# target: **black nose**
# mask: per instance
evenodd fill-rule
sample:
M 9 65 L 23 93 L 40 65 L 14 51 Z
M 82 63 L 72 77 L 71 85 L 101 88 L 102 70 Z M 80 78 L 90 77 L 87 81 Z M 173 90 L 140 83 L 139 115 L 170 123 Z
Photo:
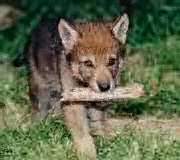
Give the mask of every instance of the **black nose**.
M 101 82 L 97 84 L 99 85 L 98 86 L 101 92 L 105 92 L 109 90 L 110 88 L 110 84 L 109 83 Z

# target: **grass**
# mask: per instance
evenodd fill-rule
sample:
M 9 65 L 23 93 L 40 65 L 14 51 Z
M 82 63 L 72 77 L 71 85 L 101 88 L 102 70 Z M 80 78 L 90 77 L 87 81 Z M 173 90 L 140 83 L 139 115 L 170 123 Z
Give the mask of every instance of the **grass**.
M 1 114 L 0 119 L 1 126 L 0 133 L 0 159 L 44 159 L 58 159 L 73 160 L 78 159 L 77 154 L 72 142 L 72 138 L 61 116 L 50 116 L 48 120 L 40 124 L 34 124 L 32 120 L 32 114 L 29 109 L 31 105 L 28 95 L 28 83 L 26 73 L 27 75 L 26 67 L 15 68 L 7 64 L 2 64 L 0 67 L 1 76 L 0 87 L 0 102 L 1 106 L 0 111 Z M 137 114 L 141 113 L 143 115 L 153 115 L 158 118 L 167 117 L 179 117 L 179 104 L 180 100 L 179 89 L 179 80 L 180 76 L 178 70 L 179 65 L 175 63 L 176 59 L 176 55 L 179 51 L 179 45 L 174 44 L 170 36 L 170 42 L 168 40 L 160 43 L 160 49 L 156 45 L 150 48 L 142 46 L 141 48 L 131 49 L 134 54 L 130 54 L 127 59 L 127 67 L 124 72 L 124 78 L 125 84 L 133 82 L 138 82 L 145 85 L 147 94 L 147 98 L 131 102 L 118 102 L 110 108 L 111 113 L 115 113 L 115 115 L 119 115 L 123 112 L 126 114 L 136 112 Z M 114 140 L 110 141 L 99 136 L 94 139 L 98 150 L 98 159 L 108 160 L 123 159 L 135 159 L 133 160 L 145 159 L 154 160 L 154 159 L 171 160 L 180 159 L 180 142 L 178 138 L 171 135 L 167 135 L 163 132 L 153 132 L 151 131 L 143 132 L 131 126 L 125 128 L 115 136 Z M 171 42 L 174 46 L 169 46 L 173 48 L 167 47 L 167 43 Z M 165 55 L 169 55 L 171 52 L 171 56 L 162 59 Z M 173 75 L 175 76 L 169 76 L 169 74 Z
M 114 160 L 123 159 L 133 159 L 131 160 L 139 159 L 137 160 L 143 159 L 147 159 L 151 160 L 156 159 L 163 159 L 161 160 L 168 159 L 178 159 L 179 157 L 179 142 L 178 142 L 164 138 L 161 134 L 157 133 L 145 134 L 130 130 L 130 131 L 123 132 L 119 135 L 116 136 L 114 141 L 113 142 L 109 142 L 103 139 L 98 140 L 99 150 L 98 148 L 99 154 L 99 159 L 110 159 Z
M 60 159 L 68 159 L 66 158 L 72 159 L 75 155 L 76 157 L 75 151 L 72 145 L 71 137 L 69 133 L 66 128 L 65 124 L 59 119 L 54 119 L 50 121 L 45 123 L 40 124 L 32 129 L 29 129 L 25 131 L 21 129 L 9 130 L 5 130 L 0 132 L 1 146 L 0 150 L 1 156 L 1 158 L 8 159 Z M 68 155 L 68 153 L 72 153 L 68 156 L 66 154 Z
M 62 13 L 69 17 L 78 17 L 85 19 L 109 18 L 118 16 L 121 9 L 115 0 L 110 4 L 103 0 L 94 2 L 89 1 L 82 3 L 78 0 L 75 4 L 72 0 L 67 6 L 64 0 L 58 2 L 54 0 L 46 4 L 42 1 L 22 1 L 21 8 L 26 8 L 28 16 L 11 29 L 0 32 L 0 98 L 0 159 L 5 160 L 13 159 L 20 160 L 24 159 L 33 160 L 40 159 L 47 160 L 51 159 L 74 160 L 78 159 L 76 151 L 73 145 L 71 136 L 64 121 L 62 116 L 54 115 L 50 116 L 47 121 L 37 125 L 33 121 L 33 114 L 29 97 L 28 96 L 28 84 L 27 69 L 25 65 L 18 68 L 12 67 L 11 63 L 19 56 L 21 58 L 27 42 L 38 22 L 43 16 L 52 17 L 54 12 L 56 16 Z M 112 116 L 131 115 L 143 115 L 147 117 L 152 115 L 158 119 L 163 118 L 167 118 L 171 119 L 176 118 L 179 120 L 180 110 L 180 52 L 179 25 L 179 13 L 171 12 L 169 15 L 165 12 L 158 14 L 153 10 L 146 13 L 138 11 L 139 17 L 133 19 L 134 27 L 130 29 L 129 43 L 133 46 L 131 51 L 127 58 L 126 67 L 122 75 L 122 85 L 126 85 L 136 82 L 143 84 L 145 87 L 147 96 L 143 99 L 125 102 L 117 102 L 110 107 L 109 112 Z M 176 160 L 180 159 L 180 141 L 179 137 L 174 137 L 171 133 L 167 135 L 165 132 L 151 131 L 142 132 L 135 127 L 131 126 L 126 126 L 110 141 L 99 136 L 95 137 L 95 141 L 98 153 L 98 160 L 124 160 L 128 159 L 137 160 Z M 22 58 L 19 63 L 22 63 L 24 59 Z M 143 6 L 141 9 L 147 10 Z M 146 20 L 141 23 L 142 19 Z
M 76 150 L 73 148 L 71 135 L 69 133 L 66 126 L 63 121 L 56 117 L 52 117 L 47 121 L 31 129 L 25 131 L 20 129 L 12 130 L 0 130 L 0 158 L 5 159 L 27 159 L 32 160 L 41 159 L 45 160 L 52 159 L 57 160 L 61 159 L 66 160 L 77 160 Z M 110 141 L 101 137 L 96 137 L 95 139 L 96 145 L 98 149 L 98 159 L 108 160 L 131 159 L 133 160 L 138 159 L 150 159 L 148 160 L 160 159 L 164 160 L 167 159 L 178 160 L 180 157 L 180 142 L 170 137 L 172 136 L 167 137 L 162 133 L 142 133 L 137 130 L 132 128 L 127 128 L 129 129 L 125 129 L 114 138 L 114 140 Z

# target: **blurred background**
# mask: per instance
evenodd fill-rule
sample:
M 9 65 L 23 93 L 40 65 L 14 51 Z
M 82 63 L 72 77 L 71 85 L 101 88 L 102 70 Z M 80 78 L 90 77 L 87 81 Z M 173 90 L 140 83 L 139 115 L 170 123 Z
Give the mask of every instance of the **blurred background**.
M 51 159 L 52 153 L 58 158 L 64 156 L 68 159 L 77 159 L 73 158 L 75 154 L 72 144 L 71 137 L 64 124 L 61 120 L 55 118 L 52 121 L 29 130 L 25 129 L 27 124 L 31 106 L 28 94 L 28 68 L 26 64 L 26 50 L 29 39 L 42 17 L 50 18 L 54 17 L 58 17 L 62 15 L 66 17 L 90 20 L 102 19 L 107 20 L 116 19 L 122 12 L 128 12 L 130 19 L 130 28 L 128 35 L 126 65 L 122 74 L 117 78 L 121 79 L 121 85 L 128 85 L 134 83 L 139 83 L 145 87 L 146 97 L 131 101 L 116 101 L 109 109 L 109 116 L 134 116 L 141 115 L 147 118 L 154 116 L 157 118 L 179 118 L 180 112 L 180 0 L 82 0 L 53 0 L 49 1 L 45 0 L 1 0 L 0 3 L 0 159 L 7 155 L 7 159 L 15 158 L 20 159 L 35 159 L 34 157 L 38 157 L 37 159 Z M 98 151 L 100 159 L 117 159 L 125 157 L 125 159 L 132 159 L 132 154 L 138 159 L 146 159 L 152 157 L 148 159 L 179 159 L 180 155 L 179 153 L 180 145 L 179 141 L 174 141 L 172 137 L 163 142 L 165 132 L 159 131 L 151 136 L 142 135 L 134 130 L 127 132 L 127 128 L 114 142 L 105 141 L 101 139 L 97 139 L 97 145 L 100 149 Z M 176 133 L 180 133 L 179 127 Z M 135 149 L 139 147 L 142 149 Z M 66 155 L 61 154 L 66 153 Z
M 129 83 L 137 82 L 144 85 L 148 96 L 143 103 L 143 107 L 156 109 L 163 109 L 163 112 L 173 112 L 180 113 L 180 72 L 179 74 L 180 66 L 180 0 L 113 0 L 109 1 L 105 0 L 88 0 L 84 1 L 78 0 L 53 0 L 49 1 L 43 0 L 11 0 L 7 1 L 1 1 L 0 20 L 0 63 L 3 65 L 0 77 L 5 80 L 0 82 L 1 90 L 5 95 L 11 93 L 13 96 L 23 92 L 16 89 L 10 90 L 5 88 L 6 85 L 15 88 L 18 83 L 14 83 L 14 80 L 8 83 L 7 78 L 11 72 L 4 73 L 4 67 L 8 66 L 3 64 L 12 64 L 18 72 L 17 74 L 12 76 L 11 78 L 19 77 L 26 77 L 28 72 L 27 68 L 23 67 L 26 61 L 25 56 L 28 41 L 39 21 L 44 17 L 49 18 L 63 16 L 72 18 L 76 18 L 88 20 L 105 19 L 103 20 L 115 19 L 123 12 L 127 12 L 130 17 L 130 29 L 128 35 L 127 56 L 126 67 L 122 74 L 121 80 L 121 84 L 125 85 Z M 0 101 L 4 106 L 4 98 L 1 97 Z M 28 89 L 27 85 L 22 91 Z M 25 86 L 28 84 L 25 81 Z
M 35 1 L 37 0 L 1 0 L 0 5 L 9 5 L 18 9 L 25 14 L 23 19 L 22 19 L 12 28 L 9 27 L 7 31 L 5 27 L 3 27 L 7 23 L 9 23 L 11 17 L 15 21 L 18 16 L 22 18 L 21 14 L 14 15 L 14 18 L 12 13 L 3 17 L 8 19 L 6 23 L 4 19 L 4 21 L 0 23 L 0 29 L 5 31 L 0 33 L 0 43 L 2 44 L 0 49 L 2 52 L 1 58 L 6 57 L 8 58 L 7 53 L 11 52 L 11 59 L 15 51 L 16 53 L 14 56 L 18 54 L 17 52 L 23 48 L 24 44 L 22 44 L 22 40 L 25 43 L 24 39 L 28 36 L 35 27 L 38 21 L 43 17 L 57 17 L 63 15 L 67 17 L 84 19 L 89 20 L 94 20 L 98 18 L 109 19 L 119 16 L 122 11 L 127 10 L 130 16 L 131 24 L 131 29 L 129 32 L 129 41 L 131 45 L 135 46 L 140 45 L 146 42 L 150 43 L 155 41 L 155 43 L 159 40 L 165 39 L 169 36 L 178 35 L 180 34 L 180 0 L 115 0 L 87 0 L 83 1 L 79 0 L 53 0 L 49 1 L 43 0 Z M 10 46 L 16 43 L 16 47 Z M 13 47 L 13 51 L 10 51 L 12 49 Z

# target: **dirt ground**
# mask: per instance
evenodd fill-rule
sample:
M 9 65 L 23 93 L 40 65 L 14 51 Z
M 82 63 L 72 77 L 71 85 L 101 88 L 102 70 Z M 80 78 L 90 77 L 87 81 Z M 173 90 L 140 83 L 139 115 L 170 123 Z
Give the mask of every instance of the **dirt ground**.
M 158 119 L 152 116 L 150 116 L 142 117 L 144 116 L 137 118 L 137 120 L 136 120 L 132 118 L 126 118 L 124 117 L 116 119 L 111 119 L 112 123 L 115 127 L 115 131 L 117 131 L 117 132 L 127 128 L 132 128 L 137 130 L 141 132 L 147 133 L 151 133 L 155 132 L 157 133 L 161 133 L 165 136 L 167 136 L 173 139 L 180 140 L 180 120 L 179 118 L 175 119 Z
M 167 136 L 173 139 L 180 140 L 180 118 L 172 119 L 157 119 L 156 117 L 150 116 L 140 116 L 137 118 L 131 118 L 123 116 L 123 117 L 114 118 L 110 119 L 110 123 L 113 124 L 115 132 L 115 133 L 119 133 L 127 129 L 134 129 L 137 131 L 145 133 L 151 133 L 155 132 L 157 133 L 161 133 L 165 136 Z M 0 129 L 10 128 L 14 128 L 18 127 L 17 115 L 17 113 L 15 117 L 13 113 L 7 113 L 4 109 L 0 109 Z

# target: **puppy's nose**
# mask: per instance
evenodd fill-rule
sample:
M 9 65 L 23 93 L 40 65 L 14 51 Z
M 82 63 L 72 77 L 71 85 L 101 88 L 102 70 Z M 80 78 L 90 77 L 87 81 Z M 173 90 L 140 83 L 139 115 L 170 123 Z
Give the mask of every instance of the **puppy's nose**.
M 106 82 L 100 82 L 99 81 L 98 86 L 101 92 L 105 92 L 109 90 L 110 88 L 110 84 Z

